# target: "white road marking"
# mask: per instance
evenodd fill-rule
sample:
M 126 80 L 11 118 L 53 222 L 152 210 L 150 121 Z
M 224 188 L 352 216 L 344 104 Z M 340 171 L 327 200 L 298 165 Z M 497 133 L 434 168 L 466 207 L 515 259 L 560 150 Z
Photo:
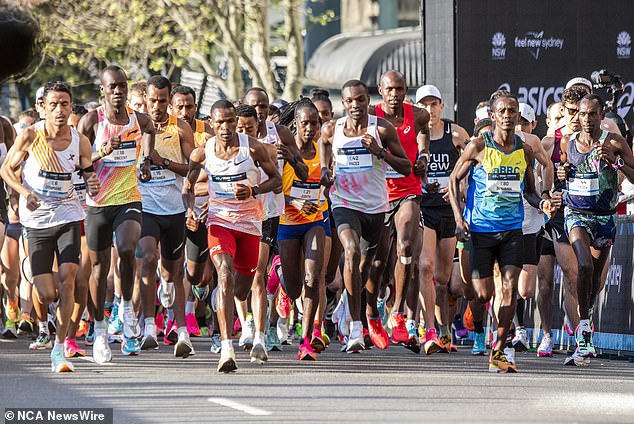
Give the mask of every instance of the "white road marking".
M 207 401 L 214 403 L 234 409 L 251 415 L 262 416 L 271 415 L 273 412 L 268 411 L 258 408 L 242 404 L 238 402 L 225 398 L 208 398 Z

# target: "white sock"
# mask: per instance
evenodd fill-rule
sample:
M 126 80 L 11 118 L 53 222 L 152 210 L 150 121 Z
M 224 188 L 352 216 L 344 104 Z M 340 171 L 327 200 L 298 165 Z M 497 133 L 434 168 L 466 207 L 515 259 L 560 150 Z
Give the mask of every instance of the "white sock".
M 406 319 L 406 326 L 409 328 L 416 328 L 417 326 L 415 320 L 408 319 L 407 321 Z
M 233 345 L 231 340 L 221 340 L 221 356 L 232 356 L 234 352 Z
M 187 315 L 191 313 L 193 314 L 195 311 L 195 301 L 187 301 L 186 303 L 185 310 L 185 314 Z
M 129 300 L 123 300 L 122 303 L 123 308 L 124 312 L 130 312 L 134 313 L 134 308 L 132 300 L 131 299 Z
M 178 338 L 181 339 L 188 338 L 189 335 L 186 327 L 184 326 L 182 327 L 178 327 Z
M 356 338 L 361 337 L 362 333 L 363 326 L 361 321 L 351 321 L 350 326 L 350 338 Z
M 255 332 L 255 335 L 253 340 L 253 344 L 260 344 L 264 345 L 265 343 L 265 336 L 263 332 Z
M 62 343 L 58 343 L 56 340 L 53 347 L 53 351 L 55 351 L 62 352 L 63 350 L 64 345 L 62 341 Z
M 146 334 L 149 327 L 149 326 L 153 326 L 156 330 L 155 322 L 155 318 L 154 317 L 150 317 L 144 319 Z
M 94 333 L 95 337 L 106 334 L 107 326 L 107 322 L 105 319 L 101 321 L 94 320 Z
M 47 322 L 38 322 L 38 325 L 39 333 L 43 333 L 48 334 L 50 335 Z

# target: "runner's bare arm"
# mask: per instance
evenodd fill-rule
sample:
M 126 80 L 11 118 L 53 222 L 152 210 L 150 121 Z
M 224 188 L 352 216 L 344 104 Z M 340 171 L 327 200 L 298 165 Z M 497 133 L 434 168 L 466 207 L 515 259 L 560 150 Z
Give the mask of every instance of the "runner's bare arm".
M 620 156 L 623 161 L 623 165 L 619 169 L 628 180 L 632 183 L 634 183 L 634 157 L 630 148 L 626 141 L 621 135 L 612 133 L 609 140 L 610 146 L 614 151 L 616 155 Z M 609 164 L 614 164 L 616 161 L 616 156 L 612 161 L 608 160 Z M 602 155 L 603 158 L 606 155 Z
M 204 147 L 198 147 L 193 150 L 189 158 L 188 172 L 183 185 L 182 194 L 184 205 L 188 210 L 193 210 L 195 197 L 194 188 L 198 179 L 201 170 L 205 161 L 205 152 Z
M 29 149 L 35 138 L 35 133 L 30 126 L 17 136 L 14 145 L 9 149 L 7 156 L 0 169 L 0 176 L 9 187 L 27 200 L 27 207 L 32 210 L 37 209 L 40 205 L 38 196 L 22 184 L 21 173 L 21 164 L 27 159 Z
M 526 141 L 532 149 L 535 158 L 542 167 L 542 191 L 551 190 L 553 186 L 554 170 L 554 166 L 538 137 L 531 134 L 526 134 Z
M 333 181 L 330 167 L 332 162 L 332 140 L 334 133 L 334 129 L 335 121 L 329 121 L 322 126 L 321 135 L 319 142 L 319 149 L 321 172 L 321 184 L 327 187 L 331 186 Z
M 535 158 L 532 149 L 529 144 L 524 144 L 523 148 L 526 162 L 526 168 L 524 176 L 524 188 L 523 192 L 524 198 L 531 206 L 541 210 L 550 217 L 552 214 L 550 198 L 544 199 L 536 193 L 534 175 L 533 165 Z
M 185 163 L 178 163 L 171 161 L 169 163 L 168 169 L 173 172 L 183 177 L 187 176 L 189 167 L 188 166 L 187 161 L 191 154 L 194 148 L 193 132 L 189 124 L 179 119 L 177 122 L 182 154 L 186 161 Z M 161 161 L 157 163 L 155 159 L 155 164 L 162 164 L 163 158 L 159 157 Z M 159 156 L 158 155 L 155 150 L 155 156 Z
M 284 148 L 289 149 L 284 158 L 293 168 L 295 173 L 298 178 L 304 181 L 308 178 L 308 167 L 304 162 L 297 146 L 295 143 L 293 135 L 287 127 L 276 125 L 277 130 L 284 147 Z
M 469 135 L 466 130 L 462 127 L 454 123 L 451 124 L 453 142 L 455 147 L 461 152 L 463 151 L 467 143 L 470 139 Z
M 93 110 L 82 116 L 77 126 L 77 131 L 87 137 L 92 146 L 94 145 L 95 137 L 95 127 L 98 122 L 98 116 L 96 110 Z M 99 150 L 91 153 L 91 158 L 93 162 L 97 161 L 101 158 Z
M 371 153 L 380 157 L 396 171 L 401 174 L 406 176 L 412 173 L 412 166 L 402 146 L 396 130 L 393 125 L 383 118 L 377 118 L 379 135 L 385 148 L 381 148 L 372 137 L 373 142 L 369 142 L 367 147 Z M 366 134 L 364 137 L 370 135 Z
M 100 187 L 99 180 L 94 172 L 92 158 L 92 148 L 89 139 L 82 134 L 80 134 L 79 157 L 79 166 L 86 185 L 87 192 L 92 196 L 94 196 L 98 194 Z
M 273 192 L 277 194 L 282 192 L 282 180 L 277 168 L 276 162 L 272 161 L 269 154 L 262 144 L 255 139 L 249 138 L 249 142 L 251 150 L 251 154 L 254 162 L 258 163 L 260 168 L 267 174 L 268 179 L 259 185 L 260 193 Z
M 461 197 L 462 197 L 460 184 L 463 179 L 468 173 L 472 166 L 473 162 L 478 160 L 484 149 L 484 141 L 480 136 L 469 143 L 466 147 L 464 151 L 459 157 L 454 168 L 449 178 L 449 184 L 448 188 L 449 194 L 449 200 L 454 216 L 456 223 L 463 222 L 461 202 Z

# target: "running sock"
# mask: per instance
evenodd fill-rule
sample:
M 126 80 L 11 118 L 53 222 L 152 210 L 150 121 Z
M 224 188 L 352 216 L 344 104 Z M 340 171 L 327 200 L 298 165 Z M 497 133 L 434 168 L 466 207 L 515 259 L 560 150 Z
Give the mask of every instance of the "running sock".
M 477 333 L 484 333 L 483 322 L 484 321 L 474 321 L 474 332 Z
M 440 337 L 442 337 L 446 335 L 450 335 L 449 329 L 447 325 L 443 325 L 445 326 L 439 326 L 440 330 Z
M 172 308 L 169 308 L 167 311 L 167 315 L 168 321 L 173 321 L 174 319 L 174 313 Z
M 107 322 L 105 319 L 101 321 L 95 320 L 94 323 L 94 333 L 95 337 L 101 335 L 105 335 L 107 330 Z
M 129 300 L 123 300 L 122 303 L 123 308 L 124 312 L 134 312 L 134 308 L 132 300 L 131 299 Z
M 363 326 L 361 321 L 352 321 L 350 324 L 350 338 L 355 338 L 362 337 L 363 331 Z
M 188 338 L 188 332 L 186 327 L 184 326 L 182 327 L 178 327 L 177 332 L 178 330 L 178 338 L 180 339 L 184 339 Z
M 156 327 L 155 324 L 155 318 L 153 317 L 148 317 L 150 318 L 145 318 L 144 321 L 146 331 L 146 335 L 147 333 L 148 326 L 152 326 Z
M 40 333 L 50 334 L 48 327 L 48 323 L 46 322 L 38 322 L 38 326 L 39 332 Z
M 260 344 L 265 345 L 265 336 L 263 332 L 255 332 L 254 338 L 253 340 L 253 344 Z
M 582 330 L 589 330 L 591 329 L 590 320 L 588 319 L 581 319 L 579 323 L 579 328 Z
M 53 351 L 62 352 L 63 352 L 64 343 L 59 343 L 56 341 L 54 342 Z
M 185 310 L 185 314 L 187 315 L 191 313 L 194 313 L 195 309 L 195 301 L 187 301 L 186 303 Z
M 232 356 L 234 351 L 232 342 L 229 338 L 229 340 L 221 340 L 221 356 Z
M 519 297 L 517 300 L 516 312 L 518 324 L 518 327 L 524 327 L 524 315 L 526 303 L 526 299 Z

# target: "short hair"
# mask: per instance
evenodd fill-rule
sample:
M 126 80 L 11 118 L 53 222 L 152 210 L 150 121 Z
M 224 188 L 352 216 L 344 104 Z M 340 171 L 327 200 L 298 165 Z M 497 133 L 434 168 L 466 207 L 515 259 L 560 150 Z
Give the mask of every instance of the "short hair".
M 255 107 L 248 105 L 244 104 L 240 104 L 235 108 L 237 116 L 246 118 L 251 117 L 257 120 L 257 112 L 255 108 Z
M 365 83 L 361 81 L 356 79 L 346 81 L 342 87 L 342 91 L 347 88 L 362 86 L 365 90 L 367 92 L 368 92 L 368 88 L 366 84 Z
M 172 85 L 169 79 L 165 77 L 160 75 L 156 75 L 149 78 L 147 82 L 147 86 L 153 86 L 158 89 L 162 89 L 167 88 L 168 90 L 168 94 L 171 93 L 172 89 Z
M 47 82 L 44 86 L 43 98 L 46 99 L 49 92 L 63 92 L 67 93 L 72 101 L 72 94 L 70 86 L 66 82 L 60 81 L 56 81 L 54 82 Z
M 80 104 L 74 105 L 72 109 L 72 114 L 73 114 L 77 115 L 82 116 L 89 112 L 88 111 L 83 105 Z
M 603 112 L 605 105 L 603 99 L 599 96 L 593 93 L 591 93 L 586 95 L 580 100 L 586 100 L 595 101 L 599 104 L 600 108 L 600 112 Z
M 234 111 L 235 113 L 236 109 L 235 106 L 229 101 L 224 99 L 220 99 L 213 103 L 210 110 L 210 115 L 213 116 L 214 111 L 220 109 L 229 109 Z
M 131 95 L 135 95 L 141 97 L 145 96 L 147 92 L 147 82 L 145 81 L 139 81 L 134 83 L 130 86 L 129 93 Z
M 480 132 L 483 128 L 488 126 L 492 126 L 492 120 L 488 118 L 484 118 L 484 119 L 479 120 L 477 124 L 474 126 L 473 135 L 474 137 L 478 137 L 478 136 Z
M 109 65 L 100 72 L 100 81 L 103 82 L 103 76 L 108 72 L 119 72 L 123 74 L 126 78 L 127 81 L 127 77 L 128 78 L 126 73 L 122 68 L 117 65 Z
M 194 103 L 196 102 L 196 95 L 195 91 L 191 87 L 183 85 L 178 85 L 172 89 L 171 94 L 172 98 L 175 94 L 190 95 L 193 97 Z
M 562 106 L 565 103 L 578 104 L 583 97 L 588 93 L 584 88 L 574 85 L 564 90 L 562 96 Z
M 505 89 L 499 89 L 492 93 L 489 102 L 489 107 L 492 112 L 497 101 L 503 98 L 512 99 L 519 105 L 519 101 L 516 95 Z
M 247 95 L 252 92 L 260 92 L 264 94 L 266 97 L 268 101 L 269 99 L 269 97 L 267 92 L 263 88 L 255 86 L 248 89 L 247 90 L 244 94 L 243 99 L 246 98 Z
M 32 108 L 28 108 L 19 114 L 18 118 L 27 117 L 31 118 L 35 120 L 39 120 L 40 119 L 39 114 L 36 109 Z

